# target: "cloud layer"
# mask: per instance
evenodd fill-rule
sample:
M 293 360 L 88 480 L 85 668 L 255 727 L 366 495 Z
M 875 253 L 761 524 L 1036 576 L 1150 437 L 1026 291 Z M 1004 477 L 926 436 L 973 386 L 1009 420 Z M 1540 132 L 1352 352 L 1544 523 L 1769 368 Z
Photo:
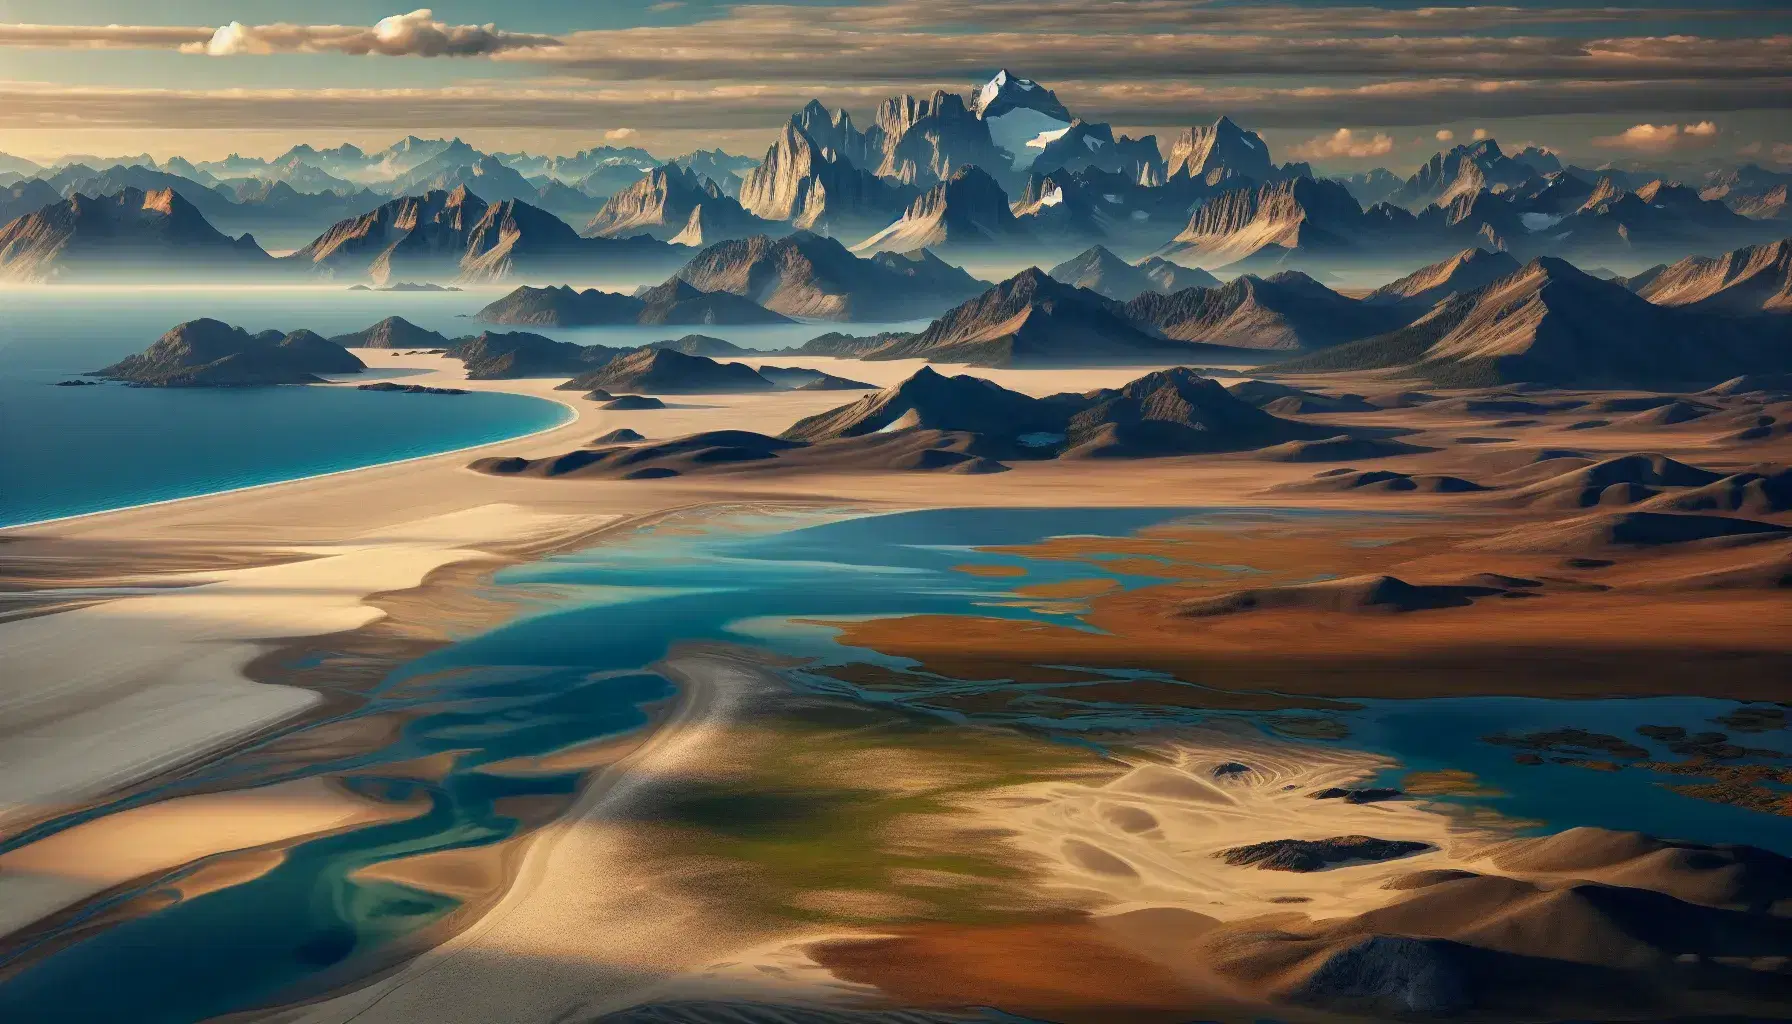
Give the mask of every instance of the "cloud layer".
M 1321 160 L 1335 158 L 1361 159 L 1385 155 L 1393 151 L 1393 139 L 1385 133 L 1376 133 L 1371 136 L 1359 136 L 1349 128 L 1339 128 L 1333 134 L 1316 137 L 1298 145 L 1291 150 L 1292 154 L 1300 159 Z
M 335 52 L 357 55 L 436 57 L 487 56 L 507 51 L 559 46 L 558 38 L 501 31 L 493 25 L 449 25 L 434 19 L 431 8 L 383 18 L 370 28 L 356 26 L 279 24 L 252 26 L 234 21 L 217 29 L 206 42 L 181 45 L 181 52 L 223 56 L 293 52 Z
M 298 53 L 481 58 L 496 63 L 478 83 L 423 90 L 258 90 L 254 60 L 234 61 L 244 79 L 231 90 L 181 89 L 179 78 L 146 83 L 174 88 L 79 92 L 0 82 L 16 93 L 0 124 L 165 119 L 167 125 L 373 124 L 468 126 L 489 116 L 512 128 L 571 127 L 577 122 L 640 125 L 644 131 L 770 129 L 809 97 L 851 108 L 860 121 L 886 95 L 962 89 L 1004 65 L 1049 84 L 1078 115 L 1121 125 L 1184 126 L 1227 113 L 1257 128 L 1328 132 L 1302 144 L 1302 152 L 1342 159 L 1386 153 L 1375 134 L 1337 135 L 1335 125 L 1373 125 L 1388 129 L 1539 116 L 1595 114 L 1678 127 L 1676 142 L 1620 133 L 1610 147 L 1646 153 L 1690 145 L 1685 127 L 1728 112 L 1792 109 L 1792 12 L 1757 5 L 1660 7 L 1501 5 L 1383 7 L 1345 0 L 1214 3 L 1192 0 L 795 0 L 741 4 L 703 12 L 662 3 L 648 20 L 687 22 L 540 35 L 438 21 L 429 8 L 391 16 L 371 26 L 232 23 L 218 27 L 0 25 L 0 47 L 142 48 L 221 56 Z M 149 95 L 164 106 L 138 114 L 139 97 Z
M 1694 124 L 1668 124 L 1664 125 L 1638 124 L 1616 135 L 1594 138 L 1594 144 L 1602 147 L 1628 150 L 1641 153 L 1658 154 L 1682 149 L 1703 147 L 1711 144 L 1719 133 L 1718 127 L 1711 121 L 1702 121 Z

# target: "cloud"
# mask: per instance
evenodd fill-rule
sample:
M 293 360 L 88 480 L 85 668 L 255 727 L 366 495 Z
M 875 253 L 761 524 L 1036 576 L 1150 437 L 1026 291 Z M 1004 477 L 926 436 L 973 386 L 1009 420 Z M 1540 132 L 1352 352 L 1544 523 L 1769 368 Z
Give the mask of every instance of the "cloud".
M 1454 131 L 1447 129 L 1440 129 L 1435 134 L 1436 140 L 1440 142 L 1450 142 L 1455 138 Z
M 0 45 L 14 47 L 86 49 L 153 49 L 174 48 L 203 42 L 211 37 L 214 30 L 208 27 L 104 25 L 100 26 L 13 24 L 0 24 Z
M 1792 164 L 1792 143 L 1776 143 L 1771 150 L 1773 160 L 1778 163 L 1785 164 Z
M 356 55 L 439 57 L 487 56 L 508 51 L 558 46 L 556 37 L 506 32 L 492 25 L 450 25 L 435 20 L 429 8 L 383 18 L 371 27 L 332 25 L 273 24 L 252 26 L 234 21 L 215 30 L 207 41 L 185 43 L 178 48 L 184 53 L 223 56 L 301 52 L 337 52 Z
M 609 130 L 604 133 L 605 140 L 617 141 L 629 139 L 634 137 L 639 133 L 633 128 L 624 127 Z
M 1388 134 L 1378 133 L 1366 138 L 1358 136 L 1349 128 L 1339 128 L 1334 133 L 1313 138 L 1291 149 L 1293 156 L 1309 159 L 1319 159 L 1344 157 L 1358 159 L 1384 155 L 1392 151 L 1394 142 Z
M 660 13 L 678 9 L 685 6 L 685 0 L 659 0 L 659 2 L 652 3 L 646 8 L 648 12 L 656 13 Z
M 645 126 L 654 131 L 772 132 L 812 96 L 853 111 L 857 122 L 891 93 L 888 83 L 833 83 L 801 78 L 753 83 L 703 82 L 595 83 L 581 80 L 485 79 L 432 88 L 171 88 L 0 82 L 0 129 L 193 130 L 317 132 L 394 129 L 403 132 L 519 131 L 529 129 L 588 132 L 595 123 Z M 1632 113 L 1645 116 L 1661 110 L 1779 109 L 1792 106 L 1792 81 L 1751 83 L 1744 91 L 1708 81 L 1562 82 L 1481 82 L 1445 79 L 1416 79 L 1356 85 L 1298 86 L 1210 85 L 1171 81 L 1051 83 L 1064 102 L 1082 116 L 1119 125 L 1170 127 L 1211 120 L 1222 112 L 1253 128 L 1303 130 L 1324 124 L 1433 125 L 1456 118 L 1504 119 L 1543 115 Z
M 1489 136 L 1489 132 L 1483 128 L 1475 128 L 1472 133 L 1472 139 L 1476 141 L 1486 140 Z
M 982 0 L 974 5 L 955 0 L 836 0 L 812 3 L 743 3 L 723 6 L 696 23 L 578 31 L 556 37 L 505 32 L 492 25 L 446 26 L 425 9 L 386 19 L 374 26 L 231 23 L 213 31 L 132 26 L 0 26 L 0 45 L 155 47 L 219 54 L 325 51 L 428 55 L 487 55 L 502 59 L 553 63 L 567 73 L 609 81 L 758 82 L 800 76 L 812 81 L 957 86 L 990 72 L 991 57 L 1044 81 L 1134 80 L 1143 77 L 1223 79 L 1241 76 L 1426 75 L 1487 80 L 1635 80 L 1648 78 L 1732 81 L 1787 76 L 1786 49 L 1792 46 L 1792 13 L 1751 12 L 1759 30 L 1747 35 L 1698 36 L 1681 33 L 1584 38 L 1584 33 L 1562 34 L 1565 25 L 1620 26 L 1635 31 L 1670 22 L 1676 11 L 1483 5 L 1394 9 L 1354 4 L 1214 4 L 1175 0 Z M 1700 23 L 1720 26 L 1748 11 L 1695 7 Z
M 1687 125 L 1672 124 L 1658 125 L 1644 123 L 1636 125 L 1617 135 L 1593 138 L 1593 144 L 1601 147 L 1655 154 L 1708 145 L 1719 133 L 1718 127 L 1709 120 Z

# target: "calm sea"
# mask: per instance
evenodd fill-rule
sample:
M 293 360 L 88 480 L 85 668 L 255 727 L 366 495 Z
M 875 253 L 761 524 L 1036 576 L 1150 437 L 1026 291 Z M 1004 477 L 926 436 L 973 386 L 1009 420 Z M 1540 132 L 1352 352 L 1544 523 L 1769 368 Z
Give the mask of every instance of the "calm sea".
M 208 316 L 251 330 L 308 328 L 326 336 L 348 333 L 394 314 L 453 338 L 484 329 L 471 315 L 503 290 L 432 293 L 355 292 L 337 288 L 185 289 L 53 289 L 0 289 L 0 527 L 258 485 L 444 452 L 527 434 L 562 422 L 572 414 L 559 404 L 522 396 L 480 394 L 452 397 L 361 392 L 352 388 L 143 389 L 118 386 L 54 387 L 55 382 L 105 366 L 147 347 L 167 329 L 186 320 Z M 799 324 L 702 330 L 754 349 L 797 344 L 834 326 Z M 633 327 L 534 331 L 581 343 L 638 344 L 689 333 L 696 328 Z M 888 325 L 860 325 L 860 333 L 886 329 Z

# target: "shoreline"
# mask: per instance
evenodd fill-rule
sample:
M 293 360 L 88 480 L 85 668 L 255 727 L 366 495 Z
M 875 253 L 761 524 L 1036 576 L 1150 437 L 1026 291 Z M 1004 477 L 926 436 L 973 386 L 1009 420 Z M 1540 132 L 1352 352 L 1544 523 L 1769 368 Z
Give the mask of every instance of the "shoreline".
M 452 449 L 298 476 L 138 503 L 0 526 L 0 540 L 8 531 L 28 529 L 73 522 L 94 517 L 161 507 L 198 499 L 240 494 L 284 485 L 318 481 L 356 472 L 400 465 L 475 451 L 491 446 L 527 440 L 575 424 L 582 416 L 582 410 L 568 402 L 523 391 L 504 391 L 489 389 L 500 393 L 553 402 L 561 406 L 571 415 L 559 421 L 528 432 Z M 354 385 L 354 381 L 345 380 L 298 386 L 335 388 Z
M 532 1008 L 543 1018 L 565 1016 L 568 998 L 585 1004 L 578 1011 L 594 1016 L 693 967 L 692 957 L 650 980 L 634 977 L 635 971 L 597 957 L 576 987 L 558 976 L 603 944 L 601 925 L 612 915 L 635 915 L 636 924 L 653 913 L 641 905 L 665 901 L 670 893 L 645 891 L 627 881 L 629 859 L 616 849 L 627 842 L 617 821 L 656 785 L 675 781 L 716 744 L 757 690 L 774 684 L 767 669 L 729 649 L 675 649 L 651 668 L 677 685 L 675 705 L 627 755 L 597 769 L 568 809 L 527 837 L 502 894 L 469 924 L 413 957 L 308 1000 L 229 1015 L 228 1020 L 296 1024 L 339 1024 L 380 1021 L 521 1019 Z M 523 990 L 494 985 L 495 978 L 529 974 L 540 976 L 527 989 L 542 1005 L 525 1008 Z M 677 929 L 696 908 L 689 907 L 658 925 Z M 624 985 L 622 997 L 591 986 L 596 979 Z M 574 917 L 591 928 L 574 927 Z
M 303 652 L 367 630 L 383 644 L 452 642 L 458 597 L 494 566 L 574 548 L 602 532 L 641 523 L 674 509 L 828 502 L 860 508 L 1099 506 L 1330 508 L 1358 514 L 1471 515 L 1474 536 L 1546 516 L 1436 495 L 1392 499 L 1275 489 L 1312 479 L 1315 467 L 1230 457 L 1020 465 L 999 477 L 943 478 L 932 474 L 827 472 L 646 481 L 516 479 L 481 474 L 438 454 L 304 478 L 312 487 L 260 485 L 0 531 L 25 567 L 35 559 L 93 565 L 110 579 L 154 553 L 150 576 L 191 586 L 0 624 L 0 647 L 26 653 L 24 677 L 45 680 L 43 698 L 20 720 L 13 693 L 0 693 L 0 760 L 16 766 L 20 738 L 50 748 L 42 763 L 58 771 L 87 771 L 89 785 L 120 786 L 79 752 L 82 741 L 172 758 L 155 769 L 163 778 L 311 714 L 322 688 L 302 690 L 312 701 L 243 732 L 204 719 L 217 695 L 288 693 Z M 586 777 L 570 807 L 519 845 L 514 872 L 495 899 L 446 941 L 303 1002 L 232 1016 L 288 1022 L 555 1019 L 654 991 L 770 940 L 810 941 L 778 919 L 728 920 L 692 894 L 674 868 L 651 861 L 651 828 L 621 811 L 657 782 L 716 768 L 691 762 L 709 735 L 726 737 L 729 691 L 745 693 L 748 681 L 680 678 L 676 649 L 660 670 L 680 684 L 676 708 L 628 755 Z M 465 382 L 470 387 L 551 398 L 575 413 L 568 422 L 498 444 L 519 455 L 559 454 L 601 431 L 628 425 L 658 438 L 727 426 L 775 433 L 802 415 L 843 403 L 840 394 L 716 395 L 682 399 L 661 412 L 622 415 L 550 395 L 555 379 Z M 1028 836 L 1034 858 L 1054 862 L 1071 889 L 1119 885 L 1102 853 L 1145 866 L 1153 859 L 1130 831 L 1066 851 L 1051 820 L 1009 809 L 1007 826 Z M 1556 555 L 1470 553 L 1453 545 L 1399 556 L 1421 579 L 1457 580 L 1470 570 L 1555 571 Z M 172 747 L 140 727 L 97 735 L 81 703 L 135 699 L 146 693 L 172 694 L 156 710 L 192 720 Z M 1006 386 L 1050 393 L 1072 379 L 1095 386 L 1141 372 L 1132 367 L 1107 371 L 996 371 Z M 1353 828 L 1404 812 L 1297 803 L 1279 791 L 1263 793 L 1298 824 L 1347 812 Z M 453 360 L 364 349 L 371 367 L 425 367 L 412 382 L 461 384 Z M 209 543 L 290 561 L 207 570 L 179 564 Z M 1208 630 L 1307 623 L 1295 613 L 1261 612 L 1249 619 L 1214 619 Z M 1053 784 L 1045 794 L 1082 818 L 1102 795 Z M 1216 888 L 1158 867 L 1137 872 L 1168 890 Z M 1194 827 L 1198 814 L 1162 813 L 1147 785 L 1132 798 L 1161 821 Z M 192 680 L 196 669 L 211 669 L 210 693 L 166 691 L 168 679 Z M 907 375 L 909 364 L 854 364 L 877 383 Z M 1250 875 L 1268 904 L 1287 894 L 1281 877 Z M 1409 621 L 1362 616 L 1347 621 L 1365 636 Z M 866 964 L 839 953 L 837 977 L 865 976 Z M 1538 608 L 1594 601 L 1569 587 Z M 722 674 L 724 656 L 702 651 L 703 675 Z M 1360 557 L 1379 566 L 1391 557 L 1386 546 L 1364 546 Z M 1199 781 L 1213 772 L 1190 761 L 1175 770 Z M 120 625 L 134 623 L 150 646 L 136 647 Z M 29 764 L 13 771 L 15 786 L 37 781 Z M 1307 565 L 1307 552 L 1290 546 L 1291 573 Z M 1094 603 L 1126 611 L 1119 596 Z M 801 361 L 833 371 L 836 359 Z M 1424 467 L 1450 456 L 1406 460 Z M 1531 605 L 1505 601 L 1514 615 Z

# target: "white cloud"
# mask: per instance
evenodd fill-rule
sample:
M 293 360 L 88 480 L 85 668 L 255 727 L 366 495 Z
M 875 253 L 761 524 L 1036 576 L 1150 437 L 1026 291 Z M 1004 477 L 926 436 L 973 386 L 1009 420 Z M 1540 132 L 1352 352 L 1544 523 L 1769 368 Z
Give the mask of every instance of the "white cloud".
M 1476 141 L 1486 140 L 1489 136 L 1489 133 L 1486 129 L 1480 128 L 1473 129 L 1472 139 Z
M 624 127 L 609 130 L 604 133 L 605 140 L 617 141 L 629 139 L 634 137 L 639 133 L 633 128 Z
M 1436 141 L 1447 142 L 1453 141 L 1455 136 L 1453 131 L 1448 129 L 1440 129 L 1435 134 Z
M 180 45 L 182 53 L 222 56 L 292 52 L 337 52 L 355 55 L 414 56 L 424 57 L 489 55 L 507 51 L 557 46 L 560 42 L 555 37 L 506 32 L 493 25 L 449 25 L 434 19 L 432 10 L 426 8 L 384 18 L 371 27 L 291 24 L 249 25 L 234 21 L 216 29 L 208 40 Z
M 1616 135 L 1597 137 L 1592 140 L 1594 145 L 1646 153 L 1665 153 L 1679 149 L 1694 148 L 1710 144 L 1720 132 L 1712 121 L 1702 121 L 1697 123 L 1684 125 L 1674 124 L 1657 125 L 1651 124 L 1638 124 Z
M 1339 128 L 1334 133 L 1315 137 L 1293 148 L 1292 153 L 1298 157 L 1310 159 L 1322 159 L 1330 157 L 1364 158 L 1385 155 L 1393 150 L 1393 139 L 1388 135 L 1380 132 L 1368 137 L 1357 136 L 1350 128 Z

